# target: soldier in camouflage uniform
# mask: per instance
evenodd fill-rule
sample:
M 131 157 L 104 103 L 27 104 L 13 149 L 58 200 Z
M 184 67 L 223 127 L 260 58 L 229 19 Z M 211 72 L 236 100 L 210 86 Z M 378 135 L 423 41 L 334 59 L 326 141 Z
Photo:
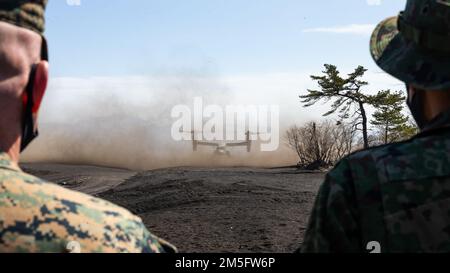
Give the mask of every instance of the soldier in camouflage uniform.
M 450 252 L 450 0 L 408 0 L 406 8 L 398 17 L 389 18 L 378 25 L 373 34 L 371 41 L 371 53 L 377 64 L 388 73 L 406 83 L 408 91 L 408 106 L 422 131 L 417 136 L 407 141 L 370 149 L 350 155 L 339 163 L 327 176 L 317 198 L 306 234 L 301 252 L 307 253 L 328 252 L 369 252 L 373 250 L 384 253 L 413 252 Z
M 19 154 L 37 134 L 36 119 L 41 100 L 45 92 L 48 78 L 47 47 L 42 33 L 44 29 L 44 10 L 48 0 L 0 0 L 0 252 L 49 252 L 53 253 L 70 252 L 156 253 L 163 252 L 174 252 L 175 248 L 150 233 L 140 219 L 124 209 L 102 200 L 83 194 L 71 191 L 24 173 L 18 166 Z

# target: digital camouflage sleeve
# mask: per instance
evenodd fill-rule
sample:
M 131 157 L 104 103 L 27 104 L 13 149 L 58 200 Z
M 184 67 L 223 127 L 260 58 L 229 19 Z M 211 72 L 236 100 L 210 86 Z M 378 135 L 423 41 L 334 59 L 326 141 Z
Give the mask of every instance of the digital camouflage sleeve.
M 301 252 L 310 253 L 351 252 L 369 252 L 371 243 L 379 245 L 381 253 L 433 253 L 450 251 L 450 112 L 439 115 L 422 133 L 410 140 L 374 148 L 352 154 L 341 161 L 328 175 L 318 194 L 305 236 Z
M 12 162 L 5 153 L 0 153 L 0 252 L 62 253 L 67 251 L 67 247 L 70 242 L 74 242 L 79 246 L 82 253 L 104 252 L 111 253 L 146 253 L 175 252 L 174 248 L 169 244 L 149 233 L 140 219 L 124 209 L 107 202 L 81 193 L 75 192 L 47 182 L 22 172 L 18 166 Z
M 310 221 L 304 240 L 301 252 L 308 253 L 352 252 L 357 252 L 361 249 L 358 219 L 358 214 L 355 194 L 349 167 L 347 160 L 343 160 L 337 165 L 335 169 L 328 174 L 325 181 L 320 190 L 311 216 Z

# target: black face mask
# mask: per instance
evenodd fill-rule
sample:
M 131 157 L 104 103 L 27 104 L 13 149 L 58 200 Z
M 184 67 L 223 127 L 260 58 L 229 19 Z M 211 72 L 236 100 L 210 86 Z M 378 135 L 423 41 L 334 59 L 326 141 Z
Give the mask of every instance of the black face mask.
M 36 66 L 33 66 L 30 73 L 29 81 L 25 90 L 27 99 L 24 108 L 24 112 L 22 124 L 23 127 L 21 145 L 21 152 L 23 152 L 27 147 L 38 135 L 38 130 L 37 130 L 35 117 L 33 115 L 33 108 L 35 103 L 33 97 L 34 83 L 36 72 Z
M 406 86 L 408 95 L 407 102 L 407 104 L 417 124 L 420 129 L 424 129 L 426 125 L 428 122 L 424 114 L 422 102 L 423 102 L 423 98 L 422 97 L 423 91 L 419 90 L 418 89 L 412 97 L 410 96 L 409 87 L 411 87 L 407 84 Z

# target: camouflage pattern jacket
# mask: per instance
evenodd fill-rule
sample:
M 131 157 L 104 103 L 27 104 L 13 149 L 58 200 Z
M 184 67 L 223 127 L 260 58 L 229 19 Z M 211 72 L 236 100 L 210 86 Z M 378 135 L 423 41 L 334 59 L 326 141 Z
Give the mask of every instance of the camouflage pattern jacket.
M 0 153 L 0 252 L 57 253 L 68 252 L 67 248 L 85 253 L 101 252 L 120 253 L 148 253 L 171 252 L 176 251 L 173 247 L 149 233 L 140 219 L 124 209 L 102 200 L 80 193 L 68 190 L 54 184 L 49 183 L 25 173 L 14 163 L 10 159 L 6 153 Z
M 379 147 L 352 154 L 340 162 L 328 175 L 319 192 L 302 247 L 300 251 L 304 253 L 355 252 L 371 252 L 373 246 L 379 247 L 377 251 L 385 253 L 450 252 L 450 112 L 441 115 L 419 135 L 408 141 Z

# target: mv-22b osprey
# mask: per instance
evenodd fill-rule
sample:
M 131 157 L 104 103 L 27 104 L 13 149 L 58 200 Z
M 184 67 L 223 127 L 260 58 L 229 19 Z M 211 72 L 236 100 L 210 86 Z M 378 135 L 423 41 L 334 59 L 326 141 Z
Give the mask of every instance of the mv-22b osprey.
M 231 152 L 227 149 L 229 148 L 236 147 L 241 147 L 246 146 L 247 148 L 247 152 L 250 153 L 252 148 L 252 144 L 251 135 L 259 135 L 259 133 L 252 133 L 249 131 L 247 131 L 246 136 L 246 141 L 244 142 L 217 142 L 201 141 L 196 139 L 196 133 L 195 131 L 191 131 L 192 142 L 193 146 L 193 151 L 197 153 L 199 145 L 200 146 L 204 146 L 211 147 L 215 148 L 214 154 L 216 155 L 223 156 L 231 156 Z

